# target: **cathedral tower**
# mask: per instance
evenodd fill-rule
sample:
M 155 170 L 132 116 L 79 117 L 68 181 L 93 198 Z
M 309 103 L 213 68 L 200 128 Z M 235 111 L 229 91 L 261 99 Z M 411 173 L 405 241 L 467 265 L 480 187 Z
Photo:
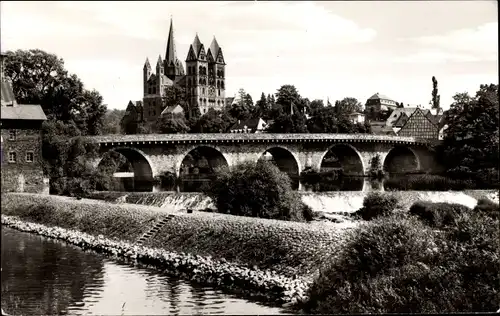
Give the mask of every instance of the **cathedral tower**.
M 181 61 L 177 58 L 175 45 L 173 25 L 173 21 L 171 18 L 170 28 L 168 37 L 165 57 L 164 64 L 164 73 L 167 77 L 173 81 L 177 78 L 185 75 L 183 66 Z

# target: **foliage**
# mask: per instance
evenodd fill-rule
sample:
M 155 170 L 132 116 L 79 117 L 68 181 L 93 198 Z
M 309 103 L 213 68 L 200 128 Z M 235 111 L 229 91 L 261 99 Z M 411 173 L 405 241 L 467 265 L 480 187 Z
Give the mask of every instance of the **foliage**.
M 498 220 L 476 214 L 462 213 L 456 219 L 455 224 L 442 231 L 433 231 L 414 218 L 397 215 L 367 223 L 358 229 L 338 257 L 334 257 L 331 265 L 323 270 L 314 283 L 309 293 L 310 298 L 305 307 L 308 313 L 334 314 L 363 313 L 443 313 L 466 312 L 491 312 L 498 309 L 498 296 L 500 292 L 500 280 L 497 268 L 500 263 L 498 248 Z
M 225 133 L 230 127 L 231 121 L 224 119 L 224 115 L 228 115 L 220 111 L 215 110 L 211 108 L 204 115 L 200 117 L 196 124 L 190 132 L 197 133 Z
M 495 169 L 498 174 L 499 156 L 499 124 L 498 85 L 490 84 L 492 85 L 481 85 L 475 97 L 471 97 L 466 93 L 458 94 L 453 97 L 455 101 L 447 112 L 446 119 L 448 127 L 445 131 L 444 143 L 442 149 L 442 154 L 447 168 L 450 173 L 456 176 L 463 175 L 471 175 L 486 169 Z
M 419 201 L 410 206 L 409 214 L 415 216 L 421 220 L 427 225 L 431 227 L 438 228 L 444 228 L 448 226 L 453 226 L 456 224 L 456 220 L 459 215 L 471 211 L 468 207 L 460 204 L 448 203 L 438 203 Z
M 186 133 L 189 131 L 189 127 L 187 124 L 184 113 L 176 114 L 171 116 L 167 115 L 160 116 L 156 121 L 154 127 L 154 131 L 161 133 L 167 134 Z
M 122 133 L 122 129 L 120 124 L 122 119 L 125 114 L 125 110 L 121 110 L 117 109 L 109 110 L 109 108 L 103 118 L 103 127 L 102 134 L 106 135 L 111 134 L 120 134 Z
M 438 82 L 437 80 L 433 75 L 432 80 L 433 85 L 432 94 L 432 98 L 431 105 L 433 109 L 439 109 L 440 107 L 440 95 L 438 95 Z
M 369 221 L 377 218 L 387 216 L 394 212 L 398 206 L 398 199 L 394 196 L 390 194 L 385 193 L 371 193 L 365 197 L 363 201 L 363 207 L 354 213 L 353 216 Z
M 378 154 L 373 157 L 372 158 L 370 162 L 370 172 L 369 170 L 370 177 L 380 179 L 384 177 L 384 173 L 380 156 Z
M 306 124 L 307 120 L 304 114 L 300 113 L 295 113 L 291 115 L 281 110 L 278 115 L 274 119 L 267 129 L 268 132 L 273 133 L 306 133 L 308 132 Z
M 480 213 L 486 216 L 488 216 L 496 220 L 500 219 L 500 208 L 499 204 L 485 198 L 482 198 L 478 200 L 477 204 L 473 210 L 473 213 Z
M 290 108 L 294 105 L 298 105 L 300 102 L 301 97 L 296 87 L 292 85 L 283 85 L 277 90 L 276 97 L 276 103 L 281 106 L 284 110 L 284 112 L 290 113 Z M 303 112 L 300 109 L 299 112 Z
M 323 100 L 316 99 L 311 102 L 309 106 L 309 113 L 311 116 L 315 116 L 318 111 L 325 107 Z
M 439 175 L 427 174 L 408 174 L 410 175 L 399 176 L 392 176 L 385 180 L 384 187 L 388 190 L 401 190 L 406 191 L 410 190 L 425 191 L 445 191 L 452 190 L 459 191 L 467 189 L 477 189 L 478 187 L 475 181 L 464 179 L 455 179 Z
M 256 102 L 255 107 L 255 116 L 258 117 L 267 117 L 268 113 L 270 110 L 271 109 L 267 99 L 264 93 L 262 91 L 261 98 Z
M 348 115 L 354 112 L 358 112 L 362 113 L 363 109 L 363 105 L 355 98 L 351 97 L 347 97 L 339 101 L 336 101 L 334 107 L 337 114 L 342 115 Z
M 229 110 L 229 114 L 234 118 L 238 120 L 245 120 L 250 118 L 255 111 L 253 101 L 251 96 L 247 93 L 246 93 L 244 89 L 240 89 L 238 92 L 239 96 L 239 101 L 234 104 Z
M 18 104 L 40 104 L 49 120 L 74 121 L 83 135 L 97 135 L 101 133 L 103 118 L 106 112 L 106 106 L 102 104 L 102 98 L 97 91 L 89 91 L 85 89 L 83 83 L 76 75 L 68 73 L 64 66 L 63 60 L 54 55 L 38 49 L 27 50 L 7 51 L 5 62 L 5 74 L 12 79 L 14 93 Z
M 273 164 L 262 161 L 255 163 L 245 163 L 236 167 L 231 171 L 220 172 L 212 185 L 206 193 L 210 197 L 212 198 L 219 212 L 236 215 L 298 221 L 303 220 L 302 207 L 302 203 L 297 193 L 292 191 L 290 178 Z
M 315 110 L 314 112 L 308 121 L 307 124 L 308 131 L 312 133 L 367 133 L 371 132 L 371 127 L 367 124 L 355 124 L 350 121 L 347 116 L 337 113 L 336 107 L 323 107 Z

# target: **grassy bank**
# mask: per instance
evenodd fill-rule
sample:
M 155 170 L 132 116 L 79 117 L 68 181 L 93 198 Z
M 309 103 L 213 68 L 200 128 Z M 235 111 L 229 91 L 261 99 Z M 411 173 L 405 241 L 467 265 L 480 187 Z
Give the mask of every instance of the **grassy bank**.
M 242 217 L 220 214 L 197 212 L 191 214 L 174 212 L 175 217 L 165 224 L 154 237 L 143 245 L 161 248 L 168 251 L 189 253 L 195 255 L 210 256 L 216 259 L 223 259 L 243 265 L 263 269 L 271 269 L 288 276 L 305 276 L 310 277 L 328 260 L 336 254 L 341 245 L 346 227 L 330 223 L 300 223 Z M 3 215 L 17 216 L 26 221 L 77 230 L 94 236 L 101 235 L 116 240 L 135 241 L 170 211 L 155 207 L 125 204 L 114 204 L 100 201 L 54 196 L 44 196 L 32 194 L 3 194 L 1 203 Z

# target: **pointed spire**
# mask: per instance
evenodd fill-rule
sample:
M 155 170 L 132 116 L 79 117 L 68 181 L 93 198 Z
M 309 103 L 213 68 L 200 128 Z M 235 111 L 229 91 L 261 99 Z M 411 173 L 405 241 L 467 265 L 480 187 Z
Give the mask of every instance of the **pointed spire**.
M 165 59 L 167 65 L 174 64 L 177 58 L 176 57 L 176 53 L 174 36 L 173 25 L 173 20 L 171 17 L 170 25 L 169 36 L 168 36 L 166 52 Z
M 151 66 L 148 58 L 146 58 L 146 60 L 144 64 L 144 69 L 151 69 Z
M 201 45 L 202 45 L 200 40 L 198 36 L 198 33 L 196 33 L 195 38 L 192 45 L 195 53 L 196 57 L 198 57 L 199 52 Z
M 219 51 L 220 48 L 218 43 L 214 35 L 210 48 L 211 52 L 215 60 L 216 60 L 218 55 Z
M 162 60 L 161 55 L 159 55 L 157 63 L 157 65 L 162 65 L 163 61 Z

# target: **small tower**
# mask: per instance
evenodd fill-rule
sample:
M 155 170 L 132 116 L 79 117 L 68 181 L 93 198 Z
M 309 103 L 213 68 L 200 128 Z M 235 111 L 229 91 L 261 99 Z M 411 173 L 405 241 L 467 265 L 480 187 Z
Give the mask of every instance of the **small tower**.
M 187 74 L 186 89 L 189 97 L 190 107 L 199 106 L 199 107 L 202 114 L 206 113 L 208 105 L 207 86 L 207 76 L 208 72 L 207 63 L 207 58 L 205 52 L 204 46 L 199 39 L 198 34 L 196 34 L 194 41 L 190 46 L 186 60 L 186 66 L 188 70 Z
M 171 19 L 169 34 L 167 41 L 167 44 L 165 58 L 163 66 L 164 68 L 164 73 L 167 77 L 173 81 L 175 81 L 176 77 L 184 76 L 184 68 L 182 64 L 176 55 L 176 50 L 174 36 L 173 24 L 173 20 Z
M 144 96 L 149 93 L 148 90 L 148 81 L 152 73 L 151 64 L 150 66 L 149 60 L 147 57 L 143 68 L 143 80 Z
M 208 88 L 212 91 L 214 91 L 213 96 L 214 94 L 213 102 L 210 106 L 218 109 L 222 109 L 225 103 L 225 64 L 222 51 L 214 35 L 214 37 L 210 46 L 208 56 L 209 54 L 209 67 L 210 71 L 209 76 L 210 76 L 209 81 L 213 86 Z
M 157 93 L 155 94 L 161 94 L 162 86 L 164 84 L 163 79 L 164 81 L 164 74 L 163 61 L 160 54 L 156 65 L 156 74 L 157 78 L 156 85 L 156 89 Z

